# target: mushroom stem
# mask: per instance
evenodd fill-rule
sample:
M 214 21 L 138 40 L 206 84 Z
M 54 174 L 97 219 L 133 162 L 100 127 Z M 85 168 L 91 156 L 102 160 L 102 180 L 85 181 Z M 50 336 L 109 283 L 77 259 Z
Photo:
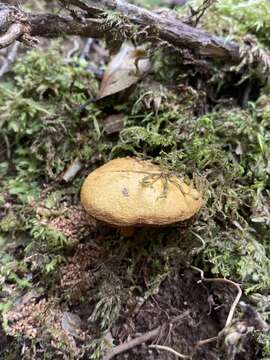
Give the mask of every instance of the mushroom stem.
M 121 227 L 120 230 L 121 235 L 125 237 L 130 237 L 134 234 L 135 228 L 133 227 Z

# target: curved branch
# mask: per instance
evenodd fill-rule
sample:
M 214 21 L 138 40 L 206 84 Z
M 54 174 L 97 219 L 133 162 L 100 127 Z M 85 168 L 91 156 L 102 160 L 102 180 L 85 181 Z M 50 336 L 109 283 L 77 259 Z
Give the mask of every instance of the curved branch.
M 11 24 L 7 31 L 1 36 L 0 37 L 0 49 L 3 48 L 4 48 L 10 45 L 15 41 L 19 39 L 22 35 L 26 33 L 26 26 L 20 23 L 14 23 L 12 24 Z

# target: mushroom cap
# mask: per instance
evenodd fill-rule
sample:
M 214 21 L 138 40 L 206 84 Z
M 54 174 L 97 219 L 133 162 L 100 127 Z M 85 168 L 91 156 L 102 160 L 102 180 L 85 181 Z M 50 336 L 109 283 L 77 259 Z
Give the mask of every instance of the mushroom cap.
M 155 225 L 159 226 L 173 224 L 190 218 L 199 211 L 203 203 L 202 196 L 193 186 L 188 185 L 178 177 L 174 175 L 164 173 L 160 167 L 151 163 L 150 161 L 139 160 L 134 158 L 127 157 L 125 158 L 118 158 L 111 161 L 90 173 L 82 185 L 81 194 L 81 200 L 82 204 L 88 213 L 93 217 L 103 222 L 120 227 L 131 226 Z

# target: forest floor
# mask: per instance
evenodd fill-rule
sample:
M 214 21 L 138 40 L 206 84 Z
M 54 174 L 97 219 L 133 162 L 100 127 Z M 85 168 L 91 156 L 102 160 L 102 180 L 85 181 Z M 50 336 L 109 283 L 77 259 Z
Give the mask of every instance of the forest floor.
M 149 60 L 150 71 L 127 91 L 123 83 L 125 60 L 119 63 L 113 75 L 105 71 L 111 58 L 104 42 L 71 37 L 57 40 L 42 40 L 36 49 L 26 49 L 20 44 L 15 61 L 0 81 L 0 343 L 0 360 L 23 359 L 107 359 L 113 348 L 129 345 L 131 349 L 114 356 L 114 360 L 166 360 L 178 358 L 200 360 L 239 360 L 270 359 L 269 306 L 270 268 L 270 85 L 266 75 L 258 74 L 258 69 L 215 67 L 205 70 L 192 63 L 183 62 L 180 56 L 169 48 L 156 49 Z M 204 206 L 194 219 L 181 226 L 155 229 L 137 229 L 132 237 L 124 238 L 117 230 L 98 223 L 89 217 L 80 203 L 80 188 L 87 175 L 93 170 L 110 160 L 122 156 L 132 156 L 151 160 L 195 185 L 204 195 Z M 251 33 L 254 43 L 266 49 L 270 47 L 270 3 L 263 0 L 246 3 L 239 0 L 225 0 L 214 5 L 206 12 L 199 25 L 220 35 L 234 37 L 237 41 Z M 112 76 L 117 88 L 100 100 L 91 102 L 82 109 L 87 100 L 99 97 L 101 80 L 109 88 Z M 48 5 L 25 0 L 26 6 L 42 9 Z M 142 5 L 156 6 L 163 1 L 137 1 Z M 241 300 L 232 311 L 240 288 L 242 292 Z M 142 337 L 137 346 L 129 342 L 136 337 Z M 8 49 L 0 52 L 2 62 L 6 58 Z M 179 14 L 189 12 L 188 7 L 180 7 Z M 67 173 L 78 166 L 78 170 L 70 178 Z M 228 314 L 234 315 L 228 325 Z

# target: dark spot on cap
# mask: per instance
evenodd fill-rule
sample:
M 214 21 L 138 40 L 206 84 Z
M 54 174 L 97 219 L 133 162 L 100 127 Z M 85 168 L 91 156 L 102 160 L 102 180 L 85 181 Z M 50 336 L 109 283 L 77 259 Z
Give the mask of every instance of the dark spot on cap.
M 129 197 L 129 193 L 127 188 L 124 187 L 122 190 L 122 194 L 126 197 Z

